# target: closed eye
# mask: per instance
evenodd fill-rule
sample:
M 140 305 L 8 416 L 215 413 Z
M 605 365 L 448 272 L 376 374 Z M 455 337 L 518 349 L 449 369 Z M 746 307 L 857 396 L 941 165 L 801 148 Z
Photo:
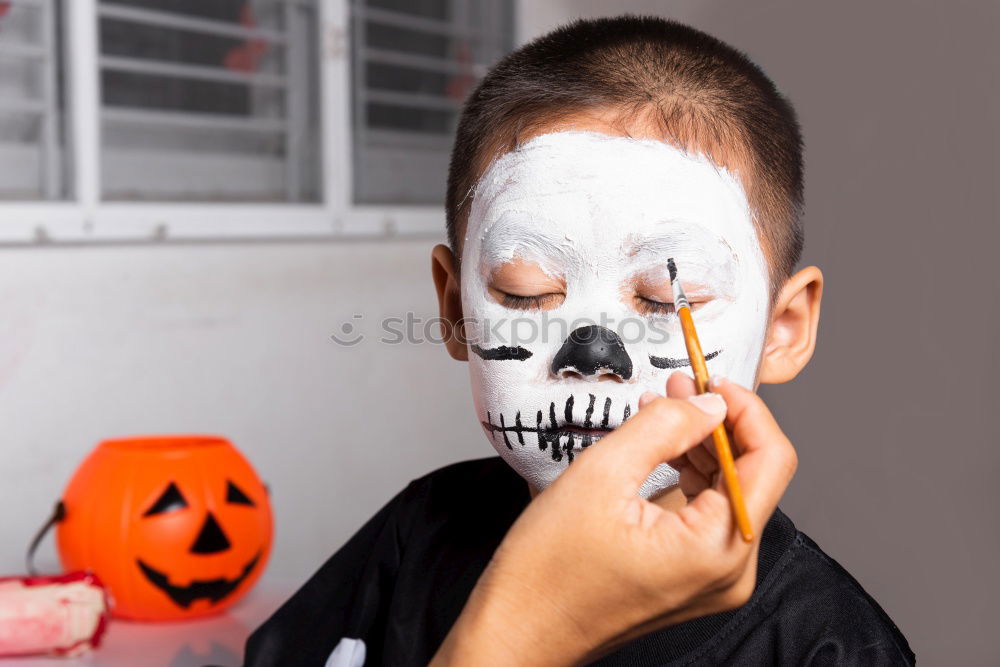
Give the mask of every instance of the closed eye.
M 498 303 L 509 309 L 525 311 L 550 310 L 559 306 L 565 300 L 566 288 L 565 279 L 551 274 L 534 262 L 515 257 L 514 259 L 494 268 L 486 278 L 487 290 L 491 297 Z
M 560 293 L 549 293 L 538 295 L 518 295 L 500 292 L 500 301 L 505 307 L 517 310 L 548 310 L 557 307 L 562 302 L 564 295 Z
M 675 312 L 674 304 L 671 302 L 662 302 L 640 296 L 636 296 L 636 308 L 639 313 L 646 315 L 669 315 Z
M 635 300 L 635 308 L 640 314 L 647 315 L 670 315 L 676 312 L 673 302 L 664 302 L 636 295 Z M 696 300 L 688 296 L 692 312 L 698 310 L 699 308 L 708 303 L 708 299 L 701 297 Z

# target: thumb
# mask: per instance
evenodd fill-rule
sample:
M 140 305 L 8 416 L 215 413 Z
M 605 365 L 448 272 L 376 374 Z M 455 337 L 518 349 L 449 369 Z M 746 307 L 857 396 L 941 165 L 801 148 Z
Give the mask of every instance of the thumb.
M 657 465 L 679 456 L 703 441 L 724 418 L 726 413 L 726 402 L 719 394 L 708 393 L 681 399 L 660 397 L 650 401 L 645 401 L 636 414 L 614 431 L 602 439 L 599 446 L 588 452 L 593 463 L 628 486 L 630 493 L 634 493 Z

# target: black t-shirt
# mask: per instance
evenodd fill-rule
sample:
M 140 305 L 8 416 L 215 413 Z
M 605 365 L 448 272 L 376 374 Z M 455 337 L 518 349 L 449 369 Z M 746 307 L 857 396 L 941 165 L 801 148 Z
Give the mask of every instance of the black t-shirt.
M 323 665 L 342 637 L 363 639 L 367 654 L 365 665 L 427 665 L 459 615 L 473 587 L 506 532 L 530 500 L 527 484 L 497 456 L 450 465 L 413 481 L 380 510 L 247 640 L 246 667 Z M 699 618 L 642 636 L 593 664 L 604 666 L 704 665 L 913 665 L 914 655 L 896 625 L 850 574 L 824 553 L 779 510 L 774 513 L 762 535 L 756 589 L 748 603 L 732 611 Z M 586 576 L 586 562 L 576 571 L 553 572 L 554 577 Z

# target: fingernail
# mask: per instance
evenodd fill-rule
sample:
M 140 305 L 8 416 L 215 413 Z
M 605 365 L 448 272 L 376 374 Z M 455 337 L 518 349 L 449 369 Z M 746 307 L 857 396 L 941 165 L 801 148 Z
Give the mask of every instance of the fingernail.
M 707 393 L 689 397 L 688 400 L 705 413 L 711 415 L 717 415 L 725 413 L 727 408 L 725 400 L 720 395 L 713 393 Z
M 728 382 L 728 379 L 724 376 L 718 375 L 711 376 L 709 384 L 713 387 L 718 387 L 722 386 Z

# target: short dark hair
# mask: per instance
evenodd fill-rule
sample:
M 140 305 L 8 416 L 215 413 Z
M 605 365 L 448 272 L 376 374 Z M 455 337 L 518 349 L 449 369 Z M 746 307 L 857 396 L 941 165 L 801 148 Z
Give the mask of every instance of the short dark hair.
M 574 21 L 528 43 L 501 59 L 472 92 L 462 111 L 451 156 L 446 199 L 448 241 L 457 258 L 461 251 L 459 233 L 464 227 L 476 182 L 493 160 L 519 146 L 519 136 L 587 110 L 614 110 L 622 122 L 639 119 L 658 124 L 666 139 L 684 149 L 702 152 L 715 162 L 736 172 L 746 190 L 756 228 L 769 260 L 772 295 L 792 273 L 802 253 L 803 145 L 794 109 L 769 78 L 746 55 L 710 35 L 677 22 L 655 17 L 628 16 Z

